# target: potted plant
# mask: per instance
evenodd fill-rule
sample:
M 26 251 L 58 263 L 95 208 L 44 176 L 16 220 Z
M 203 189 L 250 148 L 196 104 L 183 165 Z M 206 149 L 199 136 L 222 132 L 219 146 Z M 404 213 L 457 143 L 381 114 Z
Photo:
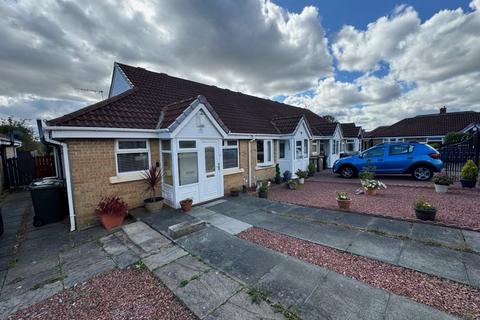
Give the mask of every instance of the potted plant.
M 297 185 L 298 185 L 296 181 L 292 179 L 291 179 L 287 181 L 287 185 L 288 189 L 292 190 L 296 190 L 297 189 Z
M 99 217 L 101 223 L 105 229 L 110 230 L 115 227 L 122 225 L 124 220 L 128 213 L 128 204 L 121 199 L 117 196 L 109 196 L 103 198 L 98 204 L 95 210 L 96 215 Z
M 440 173 L 435 174 L 432 180 L 433 180 L 436 192 L 439 193 L 446 193 L 448 190 L 449 185 L 453 184 L 453 179 L 445 174 L 444 172 L 440 172 Z
M 185 199 L 180 201 L 180 203 L 182 211 L 187 212 L 191 210 L 192 208 L 193 200 L 191 198 L 187 198 Z
M 278 163 L 275 166 L 275 172 L 276 170 L 275 179 L 275 183 L 277 184 L 281 184 L 282 182 L 282 177 L 280 171 L 280 167 Z
M 434 221 L 437 210 L 430 202 L 423 198 L 420 198 L 415 201 L 414 205 L 414 209 L 416 214 L 416 217 L 421 220 L 427 220 Z
M 234 187 L 230 189 L 230 195 L 233 197 L 238 197 L 240 192 L 240 189 L 236 187 Z
M 310 177 L 314 176 L 315 172 L 315 164 L 312 162 L 310 162 L 307 169 L 308 169 L 308 176 Z
M 351 198 L 347 192 L 338 192 L 337 190 L 336 194 L 336 198 L 339 208 L 344 209 L 350 209 L 350 207 L 352 200 Z
M 268 186 L 263 184 L 259 187 L 258 191 L 258 195 L 260 199 L 261 198 L 267 199 L 268 197 Z
M 460 175 L 460 180 L 462 187 L 470 188 L 474 188 L 476 184 L 478 175 L 478 168 L 476 164 L 471 160 L 468 160 L 462 168 Z
M 283 174 L 283 181 L 288 182 L 290 179 L 291 181 L 291 172 L 288 170 L 286 170 Z
M 306 171 L 305 171 L 298 169 L 296 172 L 296 174 L 298 178 L 298 183 L 302 185 L 304 184 L 304 181 L 307 175 Z
M 379 189 L 386 189 L 386 185 L 380 181 L 379 180 L 371 179 L 367 180 L 361 180 L 362 187 L 363 187 L 367 194 L 367 195 L 371 196 L 375 196 L 377 193 Z
M 142 173 L 143 178 L 143 182 L 144 182 L 146 186 L 146 190 L 150 193 L 150 197 L 144 200 L 144 204 L 147 211 L 151 213 L 156 212 L 161 210 L 163 206 L 163 202 L 164 198 L 156 195 L 157 189 L 161 182 L 162 176 L 162 171 L 158 169 L 155 165 L 152 165 L 150 169 Z

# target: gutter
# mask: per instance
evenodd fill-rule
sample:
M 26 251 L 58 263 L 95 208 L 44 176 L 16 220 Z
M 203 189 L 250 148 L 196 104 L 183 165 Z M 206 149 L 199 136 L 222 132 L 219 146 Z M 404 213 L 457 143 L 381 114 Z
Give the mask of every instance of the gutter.
M 58 146 L 62 148 L 65 175 L 67 191 L 67 197 L 69 210 L 70 232 L 76 230 L 76 224 L 74 208 L 73 203 L 73 197 L 71 177 L 70 167 L 70 163 L 68 151 L 68 147 L 66 143 L 54 140 L 50 138 L 51 131 L 51 127 L 45 126 L 46 133 L 43 130 L 42 121 L 38 118 L 37 123 L 41 139 L 44 143 Z

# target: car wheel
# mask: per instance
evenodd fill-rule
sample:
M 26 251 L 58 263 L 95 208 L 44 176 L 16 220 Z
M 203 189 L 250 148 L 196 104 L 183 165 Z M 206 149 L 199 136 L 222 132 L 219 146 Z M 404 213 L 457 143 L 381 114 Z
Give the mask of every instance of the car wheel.
M 431 168 L 427 166 L 418 166 L 413 169 L 412 175 L 416 180 L 421 181 L 426 181 L 431 179 L 433 175 L 433 172 Z
M 355 169 L 351 166 L 343 166 L 340 171 L 340 175 L 344 178 L 348 178 L 346 179 L 353 178 L 355 175 Z

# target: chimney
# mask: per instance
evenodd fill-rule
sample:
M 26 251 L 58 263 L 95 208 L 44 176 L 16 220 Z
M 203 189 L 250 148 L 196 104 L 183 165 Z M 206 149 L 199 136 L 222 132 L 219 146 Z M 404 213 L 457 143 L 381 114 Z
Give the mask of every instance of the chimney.
M 446 114 L 447 112 L 447 108 L 444 106 L 440 108 L 440 112 L 438 113 L 442 114 Z

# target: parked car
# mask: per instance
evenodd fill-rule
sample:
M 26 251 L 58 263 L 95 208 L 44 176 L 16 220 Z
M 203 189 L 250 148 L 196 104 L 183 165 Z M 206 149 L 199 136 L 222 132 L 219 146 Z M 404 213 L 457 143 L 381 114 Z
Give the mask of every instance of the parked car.
M 378 174 L 403 174 L 410 173 L 416 180 L 425 181 L 431 179 L 434 172 L 438 172 L 442 170 L 443 164 L 440 158 L 440 153 L 429 145 L 415 142 L 410 142 L 406 143 L 390 143 L 380 144 L 366 150 L 357 155 L 352 156 L 339 159 L 333 164 L 333 172 L 339 174 L 345 178 L 350 178 L 354 177 L 360 172 L 366 168 L 369 170 Z

